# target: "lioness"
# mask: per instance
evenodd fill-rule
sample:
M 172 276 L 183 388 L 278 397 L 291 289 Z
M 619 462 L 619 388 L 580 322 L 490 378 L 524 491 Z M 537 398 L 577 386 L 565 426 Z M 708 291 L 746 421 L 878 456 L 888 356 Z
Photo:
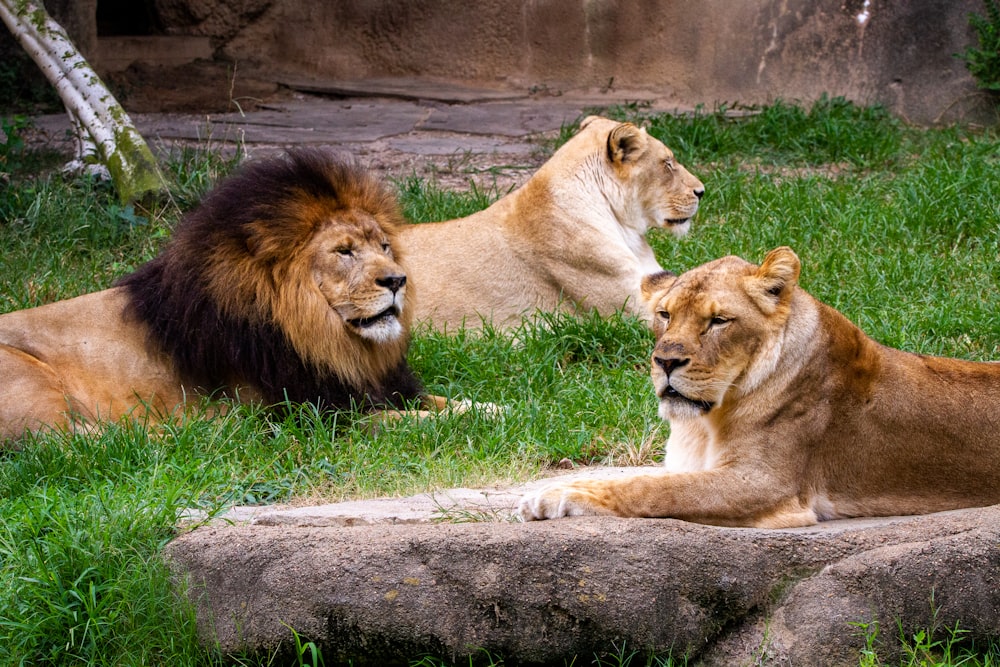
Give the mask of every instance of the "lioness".
M 683 167 L 665 145 L 634 125 L 592 116 L 582 122 L 580 131 L 557 151 L 526 183 L 479 213 L 457 220 L 405 226 L 399 236 L 408 256 L 408 271 L 420 291 L 414 320 L 428 322 L 440 330 L 480 326 L 484 320 L 501 327 L 514 325 L 538 310 L 596 310 L 605 316 L 621 309 L 647 319 L 647 311 L 641 306 L 641 276 L 662 270 L 644 236 L 649 228 L 667 228 L 678 236 L 687 232 L 706 188 Z
M 643 279 L 643 292 L 651 307 L 657 340 L 652 357 L 652 380 L 660 402 L 659 415 L 671 423 L 665 463 L 667 472 L 611 481 L 561 481 L 521 500 L 520 511 L 525 520 L 584 514 L 608 514 L 633 517 L 673 517 L 710 524 L 775 528 L 812 525 L 818 521 L 846 517 L 915 514 L 1000 503 L 1000 365 L 920 355 L 887 348 L 872 340 L 836 310 L 821 303 L 797 286 L 801 262 L 790 248 L 773 249 L 759 267 L 734 256 L 718 259 L 676 277 L 663 272 Z

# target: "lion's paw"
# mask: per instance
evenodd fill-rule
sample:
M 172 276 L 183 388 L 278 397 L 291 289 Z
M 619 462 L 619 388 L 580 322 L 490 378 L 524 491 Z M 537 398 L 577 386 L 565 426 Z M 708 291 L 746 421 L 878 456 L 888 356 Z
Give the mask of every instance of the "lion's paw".
M 510 407 L 490 402 L 475 402 L 468 399 L 450 400 L 446 410 L 456 414 L 462 414 L 473 412 L 487 419 L 497 419 L 505 416 L 510 413 Z

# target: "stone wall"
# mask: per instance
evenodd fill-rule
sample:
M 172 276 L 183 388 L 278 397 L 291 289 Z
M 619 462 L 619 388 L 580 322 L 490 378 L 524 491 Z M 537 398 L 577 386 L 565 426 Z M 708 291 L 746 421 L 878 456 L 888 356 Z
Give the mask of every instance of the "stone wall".
M 765 103 L 778 99 L 811 101 L 824 92 L 863 103 L 882 103 L 907 120 L 920 123 L 960 120 L 996 121 L 996 108 L 975 86 L 962 61 L 954 57 L 977 39 L 968 22 L 969 12 L 986 13 L 982 0 L 740 0 L 705 0 L 695 3 L 672 0 L 432 0 L 341 0 L 335 3 L 306 0 L 144 0 L 159 30 L 168 35 L 209 37 L 216 57 L 237 62 L 242 71 L 279 79 L 331 81 L 394 77 L 422 77 L 522 91 L 610 90 L 619 99 L 653 97 L 683 106 L 724 102 Z M 81 12 L 89 12 L 115 0 L 77 3 Z M 92 17 L 75 20 L 77 26 L 94 26 Z M 93 36 L 77 35 L 85 43 Z
M 883 0 L 709 0 L 696 3 L 662 0 L 520 0 L 478 0 L 346 0 L 334 3 L 317 3 L 306 0 L 257 0 L 231 0 L 232 4 L 253 4 L 259 13 L 218 45 L 220 55 L 252 63 L 282 76 L 339 79 L 406 76 L 428 77 L 519 89 L 610 89 L 623 93 L 645 91 L 685 106 L 723 102 L 767 103 L 777 98 L 811 101 L 824 92 L 864 103 L 881 102 L 903 117 L 919 123 L 975 117 L 988 107 L 961 61 L 953 56 L 976 40 L 967 22 L 969 12 L 985 13 L 981 0 L 914 0 L 888 3 Z

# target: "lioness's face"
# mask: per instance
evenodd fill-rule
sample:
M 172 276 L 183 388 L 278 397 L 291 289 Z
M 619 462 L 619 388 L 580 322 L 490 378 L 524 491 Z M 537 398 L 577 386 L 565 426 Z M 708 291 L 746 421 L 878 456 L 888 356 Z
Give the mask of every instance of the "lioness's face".
M 315 234 L 310 245 L 313 277 L 318 288 L 336 315 L 342 319 L 347 330 L 375 342 L 387 342 L 399 338 L 405 331 L 400 319 L 406 303 L 406 274 L 394 258 L 390 239 L 373 218 L 362 212 L 345 213 L 352 220 L 341 220 L 330 223 Z
M 605 119 L 590 118 L 584 124 L 595 128 L 599 126 L 607 128 L 607 156 L 623 185 L 637 197 L 646 226 L 666 228 L 679 237 L 690 229 L 691 220 L 698 210 L 700 200 L 706 191 L 703 183 L 677 161 L 672 151 L 659 140 L 649 135 L 645 130 L 630 123 L 614 123 Z
M 643 195 L 643 203 L 651 225 L 666 228 L 679 237 L 690 229 L 691 220 L 698 210 L 700 200 L 705 191 L 704 185 L 681 164 L 677 162 L 672 151 L 657 139 L 649 137 L 648 161 L 634 174 Z
M 690 418 L 704 415 L 753 389 L 759 381 L 756 367 L 771 357 L 769 353 L 787 318 L 790 294 L 798 275 L 798 258 L 789 250 L 790 257 L 770 254 L 760 268 L 737 257 L 727 257 L 710 262 L 676 277 L 668 273 L 654 274 L 643 279 L 643 292 L 653 313 L 656 344 L 652 355 L 651 375 L 655 391 L 660 401 L 659 413 L 662 419 Z

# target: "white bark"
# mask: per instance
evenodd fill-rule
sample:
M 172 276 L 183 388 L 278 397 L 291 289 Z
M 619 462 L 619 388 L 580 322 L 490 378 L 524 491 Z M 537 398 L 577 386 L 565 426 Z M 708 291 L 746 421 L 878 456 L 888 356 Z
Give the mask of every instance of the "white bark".
M 41 4 L 30 0 L 0 0 L 0 17 L 57 91 L 77 131 L 77 155 L 73 165 L 78 162 L 80 167 L 93 162 L 95 155 L 106 168 L 122 201 L 133 201 L 148 192 L 165 190 L 165 183 L 150 150 L 125 111 L 72 43 L 63 28 L 50 17 Z

